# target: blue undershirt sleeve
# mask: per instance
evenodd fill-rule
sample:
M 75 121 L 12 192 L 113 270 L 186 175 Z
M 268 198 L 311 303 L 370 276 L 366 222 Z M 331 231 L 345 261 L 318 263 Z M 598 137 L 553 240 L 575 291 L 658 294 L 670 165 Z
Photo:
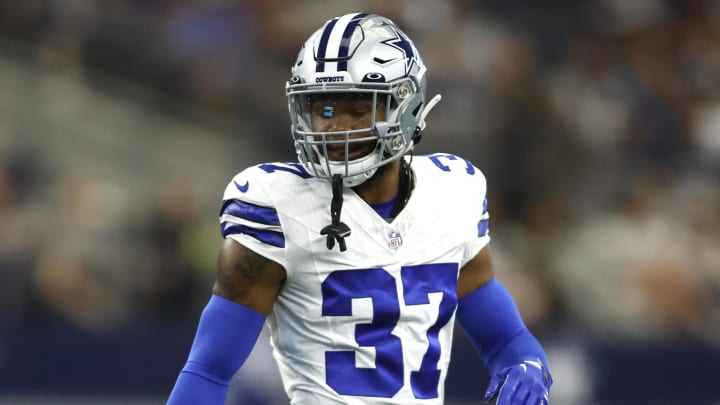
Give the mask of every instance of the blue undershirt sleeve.
M 525 361 L 541 361 L 547 370 L 548 363 L 544 350 L 538 341 L 529 331 L 522 320 L 516 305 L 509 292 L 494 278 L 475 291 L 460 299 L 458 303 L 457 318 L 476 350 L 488 367 L 491 376 L 497 375 L 505 368 L 514 365 L 520 364 Z
M 179 375 L 167 403 L 171 405 L 198 404 L 225 404 L 229 383 L 236 371 L 240 368 L 251 352 L 264 325 L 265 317 L 256 311 L 214 294 L 202 313 L 191 349 L 186 363 Z

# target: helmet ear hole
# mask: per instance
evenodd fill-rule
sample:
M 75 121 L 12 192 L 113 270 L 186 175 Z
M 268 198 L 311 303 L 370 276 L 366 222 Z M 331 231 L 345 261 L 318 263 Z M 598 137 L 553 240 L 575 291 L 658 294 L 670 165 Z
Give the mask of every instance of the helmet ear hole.
M 412 114 L 414 117 L 418 117 L 418 114 L 424 104 L 425 103 L 419 103 L 417 107 L 416 108 L 412 110 Z

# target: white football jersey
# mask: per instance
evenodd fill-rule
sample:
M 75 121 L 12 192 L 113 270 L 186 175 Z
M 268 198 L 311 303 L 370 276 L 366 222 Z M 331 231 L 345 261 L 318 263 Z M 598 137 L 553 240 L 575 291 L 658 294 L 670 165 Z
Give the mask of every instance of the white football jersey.
M 220 218 L 223 235 L 282 265 L 287 273 L 287 279 L 268 318 L 274 356 L 292 404 L 442 404 L 450 354 L 457 297 L 456 291 L 459 269 L 479 252 L 489 241 L 486 184 L 483 174 L 468 161 L 450 154 L 408 157 L 416 179 L 414 190 L 406 206 L 391 223 L 383 219 L 351 189 L 344 189 L 341 220 L 351 228 L 346 251 L 341 252 L 338 244 L 330 251 L 320 230 L 330 223 L 331 183 L 311 176 L 298 163 L 272 163 L 251 167 L 236 175 L 226 189 Z

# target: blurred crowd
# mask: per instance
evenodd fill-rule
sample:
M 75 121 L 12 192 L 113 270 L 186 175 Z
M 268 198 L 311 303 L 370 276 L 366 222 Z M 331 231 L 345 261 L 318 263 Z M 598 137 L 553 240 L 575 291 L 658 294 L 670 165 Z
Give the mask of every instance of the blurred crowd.
M 294 160 L 284 88 L 292 61 L 305 38 L 331 16 L 365 9 L 392 18 L 414 39 L 428 67 L 429 94 L 441 93 L 444 99 L 432 113 L 418 153 L 449 152 L 471 159 L 488 177 L 494 254 L 498 276 L 506 282 L 531 328 L 541 336 L 579 337 L 608 342 L 693 340 L 720 346 L 720 24 L 720 0 L 626 0 L 531 2 L 492 0 L 413 1 L 167 0 L 148 1 L 0 0 L 0 58 L 14 59 L 41 75 L 63 75 L 101 92 L 126 99 L 168 119 L 208 126 L 221 134 L 229 156 L 251 139 L 253 160 L 237 160 L 233 168 L 217 167 L 218 185 L 230 180 L 233 171 L 267 160 Z M 201 184 L 145 174 L 159 183 L 139 197 L 106 185 L 89 170 L 82 179 L 64 175 L 63 168 L 49 164 L 54 148 L 23 144 L 23 132 L 31 127 L 51 139 L 54 129 L 28 125 L 35 115 L 7 116 L 12 97 L 5 94 L 0 113 L 0 317 L 11 322 L 52 317 L 92 331 L 112 329 L 140 319 L 176 319 L 194 322 L 209 293 L 220 238 L 216 218 L 221 189 L 210 195 L 198 192 Z M 128 199 L 143 201 L 142 208 L 118 211 L 113 205 Z M 162 149 L 149 130 L 137 148 Z

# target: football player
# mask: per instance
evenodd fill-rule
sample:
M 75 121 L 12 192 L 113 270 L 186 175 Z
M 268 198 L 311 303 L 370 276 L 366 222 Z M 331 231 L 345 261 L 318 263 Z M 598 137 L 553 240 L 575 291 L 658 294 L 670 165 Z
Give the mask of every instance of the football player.
M 389 19 L 368 13 L 353 13 L 330 19 L 305 42 L 292 69 L 292 75 L 286 85 L 292 132 L 299 163 L 267 163 L 248 168 L 235 176 L 225 190 L 220 216 L 223 240 L 213 293 L 200 318 L 195 340 L 169 399 L 169 404 L 223 404 L 230 380 L 251 352 L 265 322 L 269 327 L 273 352 L 291 404 L 442 404 L 452 344 L 453 328 L 456 318 L 492 374 L 484 400 L 498 397 L 498 404 L 547 404 L 551 378 L 544 349 L 523 323 L 513 299 L 493 275 L 490 254 L 485 176 L 470 161 L 447 153 L 413 156 L 412 149 L 420 140 L 428 113 L 441 97 L 426 98 L 426 68 L 412 41 Z

